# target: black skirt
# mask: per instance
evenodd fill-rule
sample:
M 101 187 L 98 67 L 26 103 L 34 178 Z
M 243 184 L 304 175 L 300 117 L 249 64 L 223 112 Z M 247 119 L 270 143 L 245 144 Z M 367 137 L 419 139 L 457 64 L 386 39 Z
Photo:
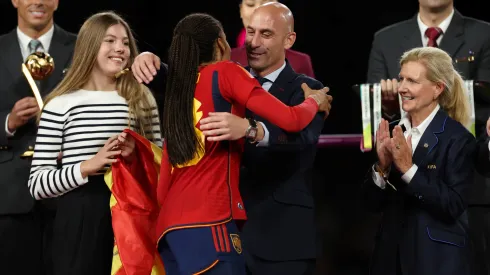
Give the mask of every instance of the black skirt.
M 111 270 L 114 239 L 111 220 L 110 204 L 110 199 L 111 193 L 104 181 L 102 176 L 89 177 L 88 183 L 73 190 L 60 197 L 57 204 L 57 211 L 53 227 L 53 241 L 52 246 L 54 271 L 52 275 L 107 275 L 111 274 Z

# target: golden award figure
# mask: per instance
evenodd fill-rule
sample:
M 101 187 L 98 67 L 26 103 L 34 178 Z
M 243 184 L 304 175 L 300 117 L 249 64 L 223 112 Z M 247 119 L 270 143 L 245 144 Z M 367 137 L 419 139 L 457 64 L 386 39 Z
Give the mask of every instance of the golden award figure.
M 27 57 L 25 62 L 22 65 L 22 71 L 27 80 L 35 98 L 41 111 L 44 105 L 43 100 L 38 87 L 35 80 L 42 80 L 49 76 L 53 72 L 54 68 L 54 61 L 52 57 L 47 53 L 43 52 L 34 52 Z M 21 155 L 21 158 L 32 158 L 34 151 L 34 146 L 29 146 L 27 150 Z

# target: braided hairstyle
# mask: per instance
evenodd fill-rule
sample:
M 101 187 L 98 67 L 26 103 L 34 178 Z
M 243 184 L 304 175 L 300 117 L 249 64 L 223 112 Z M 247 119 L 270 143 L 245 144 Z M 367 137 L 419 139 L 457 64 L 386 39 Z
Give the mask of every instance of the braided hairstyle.
M 198 138 L 195 131 L 193 104 L 199 65 L 205 63 L 213 62 L 216 58 L 215 53 L 216 44 L 218 39 L 223 32 L 222 24 L 216 19 L 208 14 L 198 13 L 193 13 L 181 19 L 175 27 L 168 57 L 168 71 L 163 114 L 162 129 L 163 138 L 166 143 L 168 156 L 170 162 L 173 166 L 182 165 L 193 159 L 204 146 Z

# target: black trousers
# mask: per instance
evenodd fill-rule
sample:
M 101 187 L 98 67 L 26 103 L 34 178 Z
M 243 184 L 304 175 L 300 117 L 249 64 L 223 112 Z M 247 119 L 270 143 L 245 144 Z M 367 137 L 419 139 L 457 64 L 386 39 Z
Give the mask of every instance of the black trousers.
M 5 275 L 27 275 L 38 274 L 42 275 L 46 274 L 43 261 L 43 235 L 41 214 L 37 211 L 25 214 L 9 215 L 0 215 L 0 274 Z
M 109 201 L 111 193 L 105 183 L 102 176 L 89 177 L 89 182 L 58 198 L 56 215 L 53 226 L 53 240 L 52 247 L 54 263 L 54 269 L 53 273 L 48 275 L 106 275 L 111 274 L 112 256 L 114 242 Z
M 316 262 L 315 259 L 296 260 L 290 261 L 270 261 L 262 259 L 251 254 L 244 250 L 244 255 L 246 263 L 248 275 L 312 275 L 314 274 Z

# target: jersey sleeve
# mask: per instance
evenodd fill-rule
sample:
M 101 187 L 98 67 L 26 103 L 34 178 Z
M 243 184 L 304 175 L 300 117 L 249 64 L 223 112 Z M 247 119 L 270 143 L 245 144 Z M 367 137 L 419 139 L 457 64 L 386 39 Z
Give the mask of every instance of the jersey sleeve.
M 258 81 L 248 72 L 242 67 L 234 63 L 227 62 L 220 68 L 219 75 L 219 85 L 222 96 L 232 103 L 244 106 L 251 111 L 256 114 L 282 129 L 289 132 L 298 132 L 304 129 L 313 119 L 318 111 L 318 105 L 314 99 L 308 98 L 299 105 L 292 107 L 286 105 L 262 88 Z

